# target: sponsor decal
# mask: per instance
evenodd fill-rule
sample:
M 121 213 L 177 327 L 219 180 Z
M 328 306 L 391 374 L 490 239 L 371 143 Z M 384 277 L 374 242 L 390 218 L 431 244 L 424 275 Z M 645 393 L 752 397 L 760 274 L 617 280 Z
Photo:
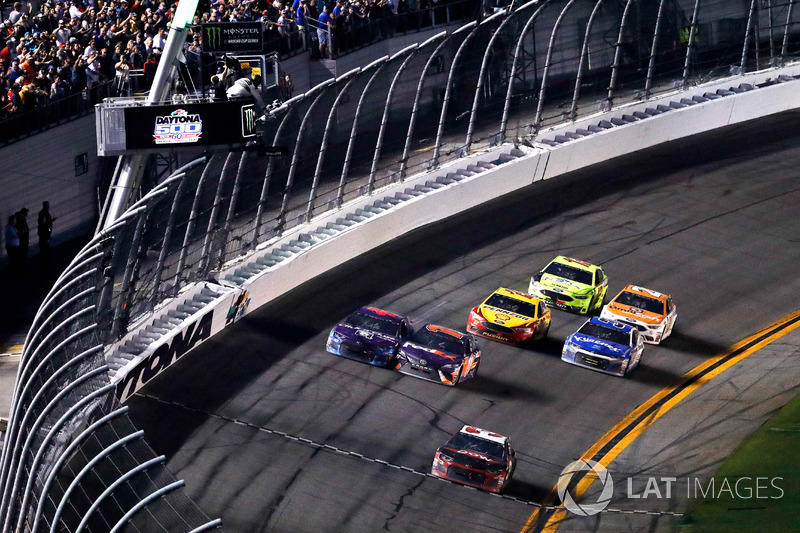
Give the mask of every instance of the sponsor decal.
M 242 116 L 242 138 L 248 138 L 256 135 L 256 112 L 253 104 L 242 106 L 241 112 Z
M 374 337 L 374 333 L 372 331 L 359 329 L 356 333 L 360 336 L 370 340 Z
M 574 336 L 574 340 L 578 342 L 589 343 L 597 345 L 602 346 L 612 351 L 617 352 L 621 352 L 620 348 L 612 344 L 602 340 L 591 337 Z
M 205 26 L 206 34 L 206 38 L 205 43 L 209 49 L 216 49 L 220 47 L 222 42 L 221 38 L 222 34 L 222 28 L 219 26 Z
M 200 140 L 202 133 L 202 121 L 199 113 L 189 113 L 183 109 L 178 109 L 167 115 L 156 116 L 153 136 L 156 144 L 195 143 Z
M 196 346 L 211 336 L 213 311 L 209 311 L 196 322 L 189 325 L 166 343 L 160 346 L 127 374 L 117 386 L 117 395 L 120 401 L 124 401 L 134 393 Z
M 246 290 L 241 292 L 237 298 L 228 310 L 225 324 L 226 326 L 234 322 L 246 314 L 251 300 L 250 292 Z

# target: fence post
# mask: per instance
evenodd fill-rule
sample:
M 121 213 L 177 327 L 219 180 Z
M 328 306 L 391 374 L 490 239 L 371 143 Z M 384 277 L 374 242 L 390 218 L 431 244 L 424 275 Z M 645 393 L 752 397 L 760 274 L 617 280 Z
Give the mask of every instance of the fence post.
M 382 145 L 388 120 L 389 111 L 396 86 L 398 80 L 411 60 L 421 48 L 418 44 L 414 44 L 398 52 L 391 58 L 392 60 L 405 54 L 409 55 L 402 63 L 393 77 L 387 95 L 383 110 L 382 118 L 369 175 L 368 192 L 370 195 L 374 191 L 377 169 L 377 165 L 380 158 Z
M 304 221 L 309 222 L 313 215 L 313 206 L 316 196 L 324 159 L 327 150 L 328 138 L 329 134 L 337 108 L 344 95 L 349 91 L 350 86 L 358 77 L 361 72 L 360 67 L 343 75 L 341 79 L 347 77 L 351 78 L 347 82 L 337 95 L 329 111 L 324 131 L 314 175 L 307 208 Z
M 525 37 L 532 27 L 540 12 L 548 5 L 550 0 L 545 0 L 537 9 L 526 22 L 517 41 L 512 61 L 512 65 L 508 80 L 507 94 L 506 95 L 500 129 L 500 143 L 504 142 L 506 138 L 507 125 L 510 109 L 510 104 L 513 93 L 513 81 L 516 75 L 516 71 L 520 55 Z
M 218 181 L 214 199 L 203 243 L 199 270 L 203 278 L 207 275 L 211 266 L 211 260 L 210 256 L 212 243 L 215 232 L 216 221 L 222 201 L 222 197 L 225 180 L 225 176 L 228 174 L 230 166 L 233 162 L 234 152 L 229 152 L 223 165 Z
M 580 95 L 580 90 L 583 74 L 583 70 L 587 55 L 591 28 L 596 14 L 598 12 L 603 0 L 597 0 L 588 20 L 581 51 L 571 106 L 569 116 L 570 120 L 575 120 L 577 116 L 577 105 Z
M 751 4 L 749 12 L 745 35 L 744 39 L 742 55 L 740 66 L 742 75 L 746 72 L 746 60 L 749 41 L 751 33 L 752 24 L 753 18 L 757 5 L 755 0 L 751 0 Z
M 645 100 L 651 96 L 652 78 L 654 71 L 657 50 L 658 40 L 660 32 L 661 22 L 663 14 L 664 0 L 660 0 L 656 20 L 656 22 L 649 60 L 644 93 Z
M 575 0 L 570 0 L 561 11 L 555 22 L 551 33 L 541 82 L 536 114 L 534 122 L 537 133 L 541 125 L 544 100 L 547 86 L 548 76 L 552 58 L 552 52 L 556 34 L 565 14 L 573 4 Z
M 249 152 L 243 152 L 240 159 L 232 191 L 227 214 L 223 228 L 221 248 L 218 263 L 218 268 L 222 268 L 224 264 L 224 259 L 227 252 L 227 244 L 238 198 L 240 193 L 241 183 L 248 157 Z
M 613 105 L 613 94 L 615 89 L 619 64 L 621 52 L 621 46 L 625 25 L 632 0 L 627 0 L 622 16 L 618 37 L 615 48 L 615 52 L 610 83 L 609 84 L 606 106 L 609 110 Z
M 697 22 L 697 18 L 700 0 L 695 0 L 695 3 L 692 16 L 688 40 L 683 73 L 682 78 L 682 88 L 686 88 L 688 84 L 688 78 L 691 61 L 691 53 L 694 45 L 694 41 L 696 33 Z
M 345 184 L 349 172 L 350 164 L 357 134 L 359 118 L 363 103 L 372 84 L 382 70 L 389 59 L 387 55 L 367 65 L 362 69 L 362 73 L 365 73 L 372 69 L 376 69 L 370 78 L 362 91 L 361 95 L 357 104 L 352 125 L 347 149 L 337 192 L 336 207 L 340 208 L 343 202 Z
M 476 22 L 472 22 L 459 29 L 452 34 L 448 35 L 444 31 L 438 34 L 433 38 L 440 38 L 440 36 L 446 36 L 429 57 L 421 73 L 417 86 L 406 138 L 399 172 L 399 181 L 404 181 L 407 171 L 410 147 L 416 123 L 416 117 L 418 113 L 421 95 L 427 73 L 434 61 L 450 38 L 455 35 L 464 28 L 475 26 Z
M 787 53 L 788 42 L 789 28 L 791 24 L 791 20 L 794 3 L 794 0 L 790 0 L 789 5 L 787 11 L 787 16 L 784 31 L 784 33 L 781 51 L 781 59 L 783 60 Z

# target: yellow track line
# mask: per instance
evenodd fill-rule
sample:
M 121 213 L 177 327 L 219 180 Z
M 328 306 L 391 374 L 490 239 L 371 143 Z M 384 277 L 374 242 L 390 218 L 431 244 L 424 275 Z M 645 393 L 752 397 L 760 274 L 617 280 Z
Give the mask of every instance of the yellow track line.
M 687 372 L 680 384 L 664 388 L 639 406 L 608 431 L 579 458 L 585 461 L 591 459 L 597 461 L 607 468 L 610 463 L 641 434 L 659 418 L 701 386 L 737 363 L 787 334 L 800 326 L 800 309 L 782 318 L 699 365 Z M 553 512 L 543 527 L 542 532 L 555 532 L 567 513 L 563 507 Z M 537 508 L 528 518 L 521 531 L 525 533 L 532 531 L 537 522 L 543 520 L 542 509 Z M 586 475 L 576 486 L 574 495 L 576 499 L 582 496 L 594 480 L 594 476 Z M 552 504 L 558 487 L 554 485 L 544 505 Z

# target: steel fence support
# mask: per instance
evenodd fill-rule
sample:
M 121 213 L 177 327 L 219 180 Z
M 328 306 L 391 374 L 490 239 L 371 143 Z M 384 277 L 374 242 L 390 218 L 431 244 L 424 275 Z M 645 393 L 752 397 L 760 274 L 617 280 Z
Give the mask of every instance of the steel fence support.
M 362 107 L 367 94 L 372 84 L 389 60 L 389 56 L 384 56 L 366 66 L 362 70 L 362 75 L 374 69 L 375 69 L 361 93 L 355 111 L 344 162 L 337 191 L 336 206 L 339 209 L 343 203 L 344 191 L 349 171 L 352 154 L 355 144 L 355 140 L 357 136 L 359 120 Z
M 143 438 L 145 432 L 140 430 L 119 439 L 107 447 L 90 460 L 72 480 L 62 496 L 51 524 L 50 533 L 57 533 L 56 527 L 60 520 L 70 496 L 87 474 L 101 461 L 107 457 L 116 450 L 122 448 L 132 441 Z
M 569 0 L 559 14 L 555 22 L 550 36 L 546 58 L 541 81 L 534 124 L 537 132 L 540 128 L 542 120 L 543 108 L 547 85 L 550 66 L 552 59 L 552 53 L 556 35 L 564 16 L 573 4 L 575 0 Z
M 210 252 L 215 230 L 214 229 L 216 225 L 216 219 L 219 213 L 224 188 L 225 178 L 233 161 L 234 152 L 229 152 L 226 158 L 218 181 L 214 199 L 206 231 L 204 237 L 199 269 L 201 277 L 206 277 L 211 266 Z
M 496 39 L 501 36 L 501 33 L 505 26 L 524 10 L 537 4 L 539 0 L 531 0 L 516 10 L 513 10 L 513 4 L 506 11 L 507 16 L 490 38 L 483 55 L 475 92 L 472 104 L 467 134 L 465 141 L 465 152 L 469 153 L 473 139 L 474 131 L 480 99 L 489 62 L 489 58 L 492 54 L 493 47 Z
M 37 533 L 38 529 L 44 510 L 44 506 L 49 497 L 49 492 L 52 485 L 64 464 L 81 445 L 103 425 L 126 413 L 130 409 L 126 406 L 123 406 L 104 416 L 89 426 L 73 439 L 67 448 L 58 456 L 48 474 L 41 491 L 33 524 L 31 528 L 31 533 Z
M 684 68 L 682 76 L 682 87 L 686 88 L 688 84 L 688 79 L 691 62 L 691 55 L 694 45 L 694 41 L 696 33 L 698 12 L 699 8 L 700 0 L 695 0 L 691 22 L 684 65 Z
M 786 55 L 788 51 L 788 43 L 789 29 L 791 24 L 791 20 L 794 4 L 794 0 L 790 0 L 789 5 L 787 10 L 787 14 L 781 50 L 781 58 L 783 59 Z
M 382 117 L 369 175 L 367 191 L 369 195 L 373 193 L 376 179 L 377 167 L 380 156 L 386 128 L 388 123 L 389 112 L 391 105 L 393 95 L 396 87 L 397 81 L 420 48 L 419 44 L 415 44 L 401 50 L 392 56 L 390 60 L 394 60 L 408 53 L 408 56 L 401 64 L 395 73 L 390 84 L 383 110 Z
M 128 511 L 120 519 L 110 531 L 110 533 L 120 533 L 135 514 L 157 499 L 167 494 L 184 486 L 185 484 L 184 480 L 179 480 L 159 489 L 155 491 L 138 502 Z
M 34 422 L 21 448 L 11 493 L 17 496 L 20 489 L 20 483 L 24 474 L 27 452 L 32 451 L 33 439 L 37 437 L 40 429 L 52 410 L 67 396 L 75 389 L 92 378 L 107 374 L 108 366 L 104 365 L 85 373 L 69 383 L 54 396 L 46 405 Z M 16 509 L 17 497 L 12 497 L 8 505 L 3 531 L 9 531 Z M 38 400 L 45 389 L 43 387 L 32 402 L 31 407 Z M 24 507 L 19 511 L 24 516 Z M 93 353 L 97 353 L 97 349 L 92 349 Z M 68 365 L 72 367 L 72 360 Z M 20 519 L 19 526 L 23 525 Z M 27 499 L 27 494 L 22 497 Z
M 620 23 L 620 28 L 615 48 L 614 58 L 612 68 L 612 72 L 607 95 L 606 106 L 608 110 L 613 106 L 613 101 L 614 91 L 616 88 L 616 84 L 621 53 L 622 47 L 622 41 L 629 11 L 630 6 L 633 0 L 627 0 L 625 5 Z
M 459 60 L 464 49 L 474 36 L 480 27 L 494 18 L 503 15 L 507 11 L 503 10 L 485 19 L 480 25 L 476 25 L 467 35 L 457 49 L 449 70 L 445 88 L 445 93 L 439 120 L 436 137 L 434 144 L 434 150 L 431 162 L 431 167 L 438 167 L 440 158 L 442 138 L 443 136 L 449 102 L 451 95 L 451 90 L 453 79 Z
M 660 32 L 661 22 L 663 14 L 664 0 L 660 0 L 656 18 L 656 22 L 649 60 L 645 84 L 644 94 L 645 100 L 651 96 L 652 79 L 654 71 L 659 36 Z
M 746 29 L 743 46 L 742 56 L 740 66 L 742 75 L 746 72 L 746 61 L 749 42 L 752 29 L 752 24 L 754 15 L 757 5 L 757 0 L 751 0 L 751 3 L 748 18 Z
M 144 226 L 149 214 L 149 212 L 139 217 L 137 221 L 124 270 L 120 291 L 116 305 L 113 319 L 112 330 L 112 338 L 120 335 L 128 325 L 129 317 L 129 311 L 128 307 L 130 303 L 132 282 L 134 271 L 137 270 L 139 250 L 144 229 Z
M 215 529 L 222 526 L 222 519 L 215 519 L 211 521 L 196 528 L 188 533 L 201 533 Z
M 176 223 L 177 213 L 181 199 L 188 182 L 185 172 L 194 167 L 207 162 L 207 158 L 203 156 L 176 170 L 169 179 L 181 179 L 175 193 L 168 218 L 167 226 L 156 266 L 154 277 L 154 285 L 151 300 L 151 305 L 156 306 L 163 272 L 173 231 Z
M 588 53 L 588 49 L 591 29 L 596 15 L 599 9 L 602 4 L 603 0 L 597 0 L 589 17 L 586 28 L 577 70 L 576 80 L 573 92 L 572 102 L 569 113 L 569 119 L 575 120 L 577 116 L 577 111 L 578 101 L 580 97 L 580 89 L 582 81 L 584 67 Z
M 248 157 L 248 152 L 242 152 L 238 166 L 225 221 L 223 228 L 222 239 L 218 264 L 218 268 L 222 268 L 224 264 L 224 259 L 227 252 L 227 243 L 241 187 L 241 180 L 243 176 Z
M 94 400 L 106 394 L 112 393 L 116 385 L 109 384 L 99 389 L 94 391 L 83 397 L 70 407 L 48 431 L 33 460 L 23 496 L 23 500 L 15 530 L 18 533 L 22 533 L 24 520 L 29 502 L 29 498 L 33 490 L 33 486 L 37 477 L 37 473 L 45 452 L 51 441 L 60 430 L 62 426 L 78 412 Z M 107 371 L 108 367 L 99 367 L 103 368 Z M 83 376 L 89 376 L 88 373 Z
M 307 122 L 312 112 L 328 89 L 335 84 L 336 79 L 330 79 L 312 89 L 318 93 L 306 111 L 302 119 L 297 135 L 291 161 L 280 210 L 277 220 L 276 228 L 277 234 L 282 234 L 285 226 L 289 200 L 293 187 L 299 158 Z
M 341 79 L 349 78 L 337 95 L 332 104 L 327 118 L 313 179 L 307 208 L 304 220 L 309 223 L 313 215 L 313 206 L 316 199 L 317 191 L 322 171 L 323 164 L 327 149 L 329 133 L 337 110 L 340 102 L 348 92 L 351 85 L 358 77 L 362 68 L 357 68 L 343 75 Z
M 87 526 L 92 515 L 100 506 L 105 499 L 117 489 L 137 474 L 143 472 L 152 466 L 161 464 L 165 461 L 165 456 L 161 455 L 138 465 L 128 471 L 108 486 L 104 492 L 93 501 L 90 507 L 82 519 L 75 533 L 81 533 Z
M 190 213 L 187 223 L 175 275 L 176 278 L 172 292 L 173 296 L 177 294 L 180 288 L 182 276 L 188 255 L 188 250 L 192 235 L 194 231 L 199 210 L 200 200 L 204 184 L 207 179 L 215 160 L 218 154 L 214 153 L 208 161 L 199 178 Z
M 19 420 L 19 407 L 26 396 L 33 376 L 37 375 L 58 349 L 77 338 L 94 329 L 94 326 L 90 326 L 68 336 L 45 356 L 30 376 L 26 375 L 42 344 L 48 340 L 69 324 L 78 319 L 95 311 L 95 306 L 90 306 L 72 315 L 53 328 L 34 352 L 26 361 L 21 362 L 17 375 L 17 387 L 15 387 L 15 395 L 7 430 L 3 450 L 8 452 L 3 454 L 3 462 L 0 466 L 0 487 L 6 487 L 10 477 L 10 469 L 16 455 L 21 427 Z M 7 505 L 8 492 L 4 492 L 0 497 L 0 517 Z M 23 416 L 23 424 L 27 418 L 29 410 Z M 21 392 L 16 392 L 24 382 Z
M 407 173 L 409 154 L 416 123 L 416 118 L 418 113 L 420 100 L 425 79 L 428 72 L 433 63 L 447 42 L 454 36 L 467 29 L 476 26 L 474 21 L 461 27 L 448 36 L 445 31 L 435 36 L 445 35 L 445 37 L 429 57 L 425 65 L 418 81 L 415 97 L 410 118 L 408 131 L 406 136 L 399 174 L 399 181 L 404 181 Z
M 774 62 L 774 38 L 773 19 L 772 0 L 767 0 L 767 7 L 769 22 L 769 42 L 770 62 L 771 66 Z
M 257 246 L 268 194 L 269 187 L 274 167 L 275 158 L 270 156 L 265 174 L 257 210 L 253 239 L 251 245 L 254 250 Z M 288 122 L 289 117 L 296 107 L 297 104 L 305 98 L 305 94 L 301 94 L 287 101 L 278 109 L 271 112 L 273 116 L 282 109 L 287 109 L 276 131 L 273 142 L 273 146 L 277 145 L 284 128 Z
M 534 24 L 536 19 L 543 9 L 549 4 L 549 0 L 545 0 L 537 9 L 525 23 L 517 41 L 513 56 L 511 70 L 508 79 L 507 93 L 505 99 L 503 112 L 501 120 L 500 133 L 500 143 L 504 142 L 506 138 L 507 126 L 510 109 L 510 105 L 513 92 L 513 81 L 516 75 L 516 71 L 524 40 L 526 36 Z

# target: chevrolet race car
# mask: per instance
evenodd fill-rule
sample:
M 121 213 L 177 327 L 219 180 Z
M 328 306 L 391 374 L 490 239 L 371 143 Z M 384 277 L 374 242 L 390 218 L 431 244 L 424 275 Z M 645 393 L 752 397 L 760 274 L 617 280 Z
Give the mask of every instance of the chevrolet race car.
M 428 324 L 415 332 L 401 344 L 398 353 L 396 369 L 402 373 L 423 379 L 451 386 L 475 376 L 479 368 L 481 352 L 476 342 L 470 335 L 432 324 Z
M 516 465 L 516 457 L 507 437 L 482 429 L 466 425 L 443 446 L 438 449 L 435 455 L 431 470 L 431 475 L 496 493 L 502 491 L 510 481 Z
M 482 335 L 497 341 L 508 343 L 519 343 L 538 340 L 546 336 L 550 326 L 551 313 L 541 300 L 524 293 L 504 288 L 499 288 L 479 306 L 472 309 L 468 318 L 467 329 L 469 333 Z
M 584 314 L 601 308 L 608 288 L 608 279 L 601 267 L 590 263 L 563 256 L 557 256 L 540 272 L 534 275 L 531 279 L 528 292 L 533 295 L 544 300 L 546 304 L 560 309 L 573 311 Z
M 658 344 L 671 334 L 677 316 L 676 307 L 672 300 L 671 296 L 648 289 L 633 285 L 628 285 L 610 302 L 605 306 L 601 313 L 601 318 L 629 323 L 637 328 L 647 343 Z
M 412 327 L 408 318 L 373 307 L 362 307 L 332 329 L 329 335 L 326 345 L 327 351 L 339 356 L 377 366 L 392 368 L 396 365 L 396 358 L 398 346 L 407 335 L 411 333 Z
M 638 366 L 640 362 L 643 349 L 643 340 L 637 329 L 629 324 L 594 317 L 583 324 L 579 330 L 567 337 L 562 352 L 562 360 L 572 364 L 615 375 L 623 376 Z

